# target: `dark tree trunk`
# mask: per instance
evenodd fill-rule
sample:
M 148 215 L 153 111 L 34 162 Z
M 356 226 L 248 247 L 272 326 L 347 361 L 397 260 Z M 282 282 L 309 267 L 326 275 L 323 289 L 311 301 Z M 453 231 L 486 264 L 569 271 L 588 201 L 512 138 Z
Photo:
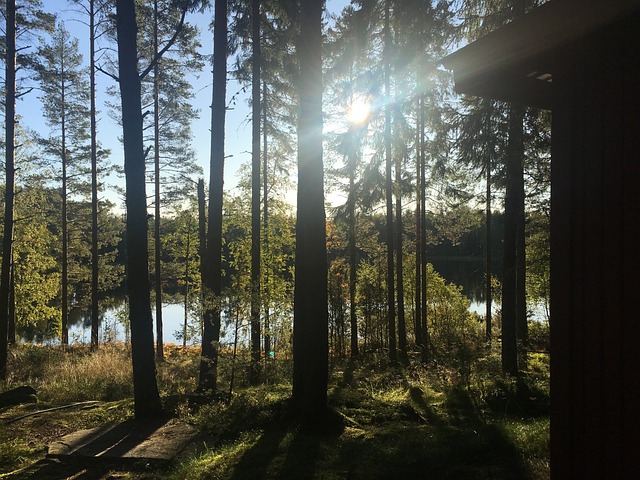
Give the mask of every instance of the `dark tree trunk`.
M 391 57 L 390 7 L 389 0 L 385 0 L 385 46 L 384 50 L 385 66 L 385 94 L 387 101 L 385 109 L 385 161 L 386 183 L 386 230 L 387 252 L 387 315 L 389 348 L 388 353 L 390 362 L 397 362 L 395 307 L 394 262 L 394 239 L 393 216 L 393 195 L 392 162 L 391 106 L 390 102 L 391 96 Z
M 516 136 L 514 144 L 513 154 L 519 158 L 518 164 L 513 166 L 518 168 L 514 171 L 514 196 L 516 235 L 515 244 L 516 254 L 516 338 L 520 345 L 522 354 L 524 355 L 528 337 L 526 294 L 526 258 L 525 207 L 524 162 L 524 140 L 523 136 L 525 116 L 525 107 L 518 107 L 515 112 L 514 127 Z M 525 15 L 525 0 L 513 0 L 514 20 Z
M 213 68 L 214 72 L 212 102 L 211 141 L 210 173 L 207 240 L 206 244 L 203 288 L 205 299 L 203 322 L 202 353 L 200 368 L 198 390 L 202 392 L 216 392 L 217 370 L 221 316 L 222 234 L 224 154 L 226 99 L 227 52 L 227 0 L 215 0 L 215 9 Z
M 155 256 L 154 260 L 155 282 L 156 357 L 160 361 L 164 361 L 163 336 L 162 297 L 162 272 L 161 257 L 162 253 L 160 229 L 161 225 L 160 186 L 161 181 L 160 176 L 160 111 L 159 97 L 160 81 L 159 76 L 160 72 L 159 61 L 154 65 L 153 88 L 154 118 L 154 184 L 155 188 L 154 197 L 155 204 L 154 227 L 154 242 Z M 158 55 L 158 0 L 154 0 L 154 20 L 153 31 L 154 57 Z
M 12 256 L 14 217 L 15 169 L 15 110 L 16 88 L 16 9 L 15 0 L 7 0 L 6 7 L 5 88 L 5 183 L 5 202 L 4 223 L 2 245 L 2 258 L 0 274 L 0 380 L 6 380 L 7 370 L 8 346 L 7 341 L 9 319 L 10 283 Z
M 263 82 L 262 108 L 263 124 L 263 152 L 262 150 L 263 160 L 263 223 L 265 250 L 268 254 L 270 248 L 269 239 L 269 214 L 268 208 L 269 204 L 268 197 L 268 163 L 267 150 L 268 144 L 267 121 L 267 87 L 266 82 Z M 264 313 L 265 317 L 264 328 L 264 342 L 265 362 L 267 365 L 271 354 L 270 317 L 270 274 L 268 269 L 265 276 L 265 286 L 266 294 L 264 300 Z
M 60 120 L 61 130 L 61 152 L 62 174 L 62 186 L 61 190 L 62 210 L 62 276 L 61 280 L 62 284 L 62 308 L 61 341 L 62 345 L 68 345 L 68 325 L 69 313 L 68 302 L 69 298 L 68 289 L 69 284 L 68 273 L 68 217 L 67 213 L 68 195 L 68 174 L 67 170 L 68 164 L 68 160 L 66 144 L 66 121 L 65 86 L 64 70 L 62 71 L 61 96 L 61 116 Z
M 519 201 L 518 184 L 522 178 L 522 160 L 523 144 L 522 121 L 524 113 L 524 107 L 517 105 L 511 105 L 509 116 L 509 134 L 506 163 L 506 188 L 504 222 L 503 284 L 502 301 L 502 366 L 504 372 L 515 376 L 518 372 L 516 330 L 517 306 L 517 236 Z
M 427 285 L 428 281 L 427 274 L 426 248 L 426 165 L 425 126 L 424 94 L 421 98 L 420 117 L 420 159 L 421 165 L 420 170 L 421 174 L 420 183 L 420 192 L 421 214 L 420 224 L 421 232 L 421 243 L 420 247 L 421 251 L 421 263 L 420 267 L 421 271 L 421 312 L 422 316 L 420 320 L 422 342 L 421 359 L 424 364 L 429 360 L 429 350 L 430 346 L 429 333 L 427 326 L 428 309 L 427 298 Z
M 421 171 L 422 164 L 421 159 L 421 138 L 422 138 L 420 117 L 421 103 L 420 98 L 418 101 L 416 115 L 416 203 L 415 212 L 415 233 L 416 237 L 415 244 L 415 310 L 414 321 L 415 343 L 416 347 L 423 348 L 422 329 L 422 297 L 421 293 L 422 287 L 422 241 L 421 243 L 422 229 L 421 200 L 421 180 L 422 176 Z
M 521 160 L 517 177 L 518 180 L 515 193 L 517 203 L 516 252 L 516 333 L 518 342 L 521 349 L 521 354 L 525 353 L 528 336 L 527 307 L 526 300 L 526 272 L 525 207 L 525 192 L 523 167 L 524 153 L 524 145 L 522 141 L 519 142 L 518 148 L 523 148 L 517 152 Z
M 492 334 L 492 288 L 491 284 L 492 278 L 492 274 L 491 227 L 491 220 L 492 216 L 491 205 L 491 198 L 492 194 L 491 187 L 491 159 L 487 154 L 486 169 L 486 225 L 485 248 L 485 266 L 486 288 L 486 313 L 485 317 L 486 337 L 487 342 L 491 342 Z
M 261 186 L 260 181 L 260 114 L 261 106 L 260 97 L 261 83 L 260 76 L 261 62 L 260 39 L 260 0 L 252 0 L 251 4 L 252 8 L 252 211 L 251 264 L 251 364 L 249 378 L 250 384 L 255 385 L 260 382 L 260 343 L 261 339 L 260 324 L 260 265 L 261 259 L 260 190 Z
M 16 323 L 15 312 L 16 308 L 15 299 L 15 264 L 12 258 L 11 270 L 10 285 L 9 307 L 8 322 L 8 345 L 16 345 Z
M 355 157 L 352 161 L 352 168 L 350 169 L 349 186 L 349 202 L 348 206 L 349 210 L 348 214 L 349 222 L 349 267 L 350 271 L 349 278 L 350 331 L 351 330 L 350 342 L 351 358 L 355 358 L 359 355 L 358 340 L 358 328 L 356 306 L 357 265 L 356 232 L 355 191 Z M 357 155 L 355 151 L 350 153 Z
M 398 315 L 397 319 L 399 360 L 404 364 L 408 363 L 405 313 L 404 294 L 403 263 L 403 238 L 402 203 L 401 187 L 402 167 L 402 158 L 399 154 L 396 159 L 396 223 L 396 269 L 397 291 Z
M 186 347 L 187 342 L 188 324 L 189 302 L 190 289 L 189 278 L 191 247 L 191 237 L 192 217 L 189 216 L 187 225 L 187 229 L 185 251 L 185 268 L 184 273 L 185 283 L 184 306 L 183 331 L 183 348 Z
M 198 234 L 199 244 L 198 248 L 199 264 L 199 272 L 202 287 L 204 284 L 204 278 L 206 247 L 206 243 L 207 227 L 205 190 L 204 179 L 200 178 L 197 185 L 198 213 Z M 201 287 L 201 303 L 204 304 L 204 296 Z
M 91 275 L 91 350 L 97 350 L 99 342 L 99 305 L 98 301 L 99 283 L 98 229 L 98 211 L 99 205 L 98 194 L 97 161 L 97 138 L 96 115 L 96 80 L 95 74 L 96 70 L 95 59 L 95 0 L 89 0 L 90 66 L 90 125 L 91 147 L 91 217 L 92 221 L 91 234 L 91 256 L 92 260 Z
M 126 191 L 127 289 L 129 300 L 134 394 L 134 411 L 136 417 L 152 417 L 163 413 L 157 386 L 154 354 L 153 325 L 151 311 L 147 235 L 147 217 L 145 179 L 145 164 L 143 138 L 143 120 L 141 108 L 141 82 L 137 69 L 137 29 L 134 0 L 116 0 L 116 20 L 118 45 L 119 79 L 122 107 L 123 138 L 125 165 Z
M 300 65 L 299 96 L 300 110 L 298 124 L 298 180 L 294 308 L 294 360 L 292 404 L 303 423 L 316 425 L 323 420 L 327 402 L 328 364 L 328 317 L 326 231 L 324 203 L 322 138 L 322 19 L 323 1 L 311 0 L 300 0 L 300 21 L 301 33 L 298 40 L 297 55 Z

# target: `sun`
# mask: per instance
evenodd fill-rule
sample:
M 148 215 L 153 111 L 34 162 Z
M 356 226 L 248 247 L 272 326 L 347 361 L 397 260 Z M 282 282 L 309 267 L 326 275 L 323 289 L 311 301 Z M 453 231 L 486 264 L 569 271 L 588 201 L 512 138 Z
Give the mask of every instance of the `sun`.
M 371 114 L 371 107 L 369 103 L 363 98 L 356 98 L 351 104 L 348 111 L 347 115 L 347 119 L 351 124 L 362 125 L 368 121 Z

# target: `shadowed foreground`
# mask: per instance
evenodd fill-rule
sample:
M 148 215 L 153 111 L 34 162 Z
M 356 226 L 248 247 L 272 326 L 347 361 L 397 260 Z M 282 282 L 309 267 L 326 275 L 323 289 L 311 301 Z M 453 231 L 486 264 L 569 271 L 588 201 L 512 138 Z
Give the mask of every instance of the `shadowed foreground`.
M 216 478 L 233 480 L 250 479 L 427 479 L 509 479 L 520 480 L 548 478 L 548 417 L 535 414 L 524 420 L 522 409 L 516 413 L 518 398 L 511 397 L 512 405 L 499 414 L 483 411 L 466 389 L 453 387 L 444 392 L 436 392 L 425 386 L 412 385 L 401 372 L 381 378 L 369 372 L 368 378 L 360 372 L 356 381 L 338 383 L 330 392 L 330 404 L 336 417 L 340 419 L 340 428 L 336 428 L 335 422 L 319 434 L 302 430 L 287 420 L 287 400 L 276 400 L 256 405 L 254 396 L 237 397 L 226 410 L 231 419 L 215 448 L 210 451 L 186 460 L 169 478 L 207 479 Z M 351 372 L 344 372 L 344 377 L 351 377 Z M 503 409 L 505 403 L 495 401 Z
M 486 479 L 541 480 L 549 477 L 548 364 L 544 355 L 529 357 L 529 371 L 520 380 L 476 372 L 467 377 L 441 367 L 392 367 L 374 357 L 334 367 L 329 390 L 330 410 L 320 432 L 300 428 L 290 414 L 291 384 L 279 383 L 257 387 L 238 386 L 230 401 L 225 397 L 202 406 L 189 406 L 189 395 L 194 377 L 177 373 L 194 370 L 198 356 L 178 354 L 167 356 L 171 361 L 160 365 L 165 408 L 184 424 L 194 425 L 202 434 L 173 461 L 106 459 L 103 451 L 125 456 L 146 442 L 167 420 L 146 429 L 134 429 L 137 439 L 124 426 L 131 425 L 132 401 L 124 386 L 130 377 L 122 374 L 122 387 L 113 383 L 118 364 L 129 365 L 124 352 L 106 350 L 97 356 L 73 357 L 74 363 L 91 362 L 93 376 L 80 378 L 76 389 L 71 378 L 45 375 L 39 389 L 39 402 L 0 408 L 0 473 L 3 479 L 80 479 L 84 480 L 133 479 L 201 480 L 276 479 Z M 89 429 L 106 429 L 114 424 L 112 442 L 70 445 L 68 434 Z M 47 447 L 61 441 L 73 451 L 91 453 L 83 458 L 45 458 Z M 45 352 L 53 368 L 64 364 L 69 352 Z M 103 382 L 87 389 L 85 378 Z M 103 375 L 97 368 L 106 364 L 112 365 Z M 94 400 L 80 396 L 92 392 Z M 73 408 L 57 409 L 64 403 Z

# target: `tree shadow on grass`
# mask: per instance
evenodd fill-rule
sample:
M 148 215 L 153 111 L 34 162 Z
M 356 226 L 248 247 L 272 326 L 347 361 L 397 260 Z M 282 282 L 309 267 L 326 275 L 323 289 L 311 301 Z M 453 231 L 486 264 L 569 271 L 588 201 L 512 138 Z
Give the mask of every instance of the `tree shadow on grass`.
M 271 478 L 304 480 L 313 479 L 315 475 L 321 440 L 317 436 L 299 431 L 289 430 L 280 426 L 275 426 L 265 432 L 254 445 L 243 454 L 239 462 L 235 465 L 232 480 L 250 480 Z
M 374 480 L 406 478 L 455 480 L 478 479 L 528 480 L 533 478 L 519 451 L 508 437 L 495 425 L 487 424 L 480 415 L 464 389 L 454 389 L 448 392 L 446 400 L 437 409 L 430 405 L 420 388 L 409 390 L 408 397 L 417 415 L 408 415 L 385 422 L 377 421 L 362 428 L 360 433 L 342 439 L 340 451 L 339 470 L 348 472 L 348 478 Z M 385 406 L 372 404 L 372 408 L 384 410 Z
M 412 403 L 417 414 L 428 423 L 432 425 L 442 425 L 442 420 L 433 407 L 429 405 L 421 388 L 413 386 L 409 390 L 409 396 Z
M 532 480 L 533 475 L 518 449 L 501 428 L 484 420 L 465 389 L 451 389 L 443 401 L 436 403 L 420 389 L 408 390 L 407 401 L 401 407 L 361 395 L 346 396 L 344 392 L 340 392 L 341 409 L 353 418 L 346 430 L 333 429 L 330 433 L 318 434 L 287 422 L 271 424 L 254 444 L 244 452 L 233 468 L 232 480 L 279 479 L 309 480 L 315 478 L 347 478 L 351 480 L 421 479 L 446 480 L 488 479 L 497 480 Z
M 294 479 L 301 480 L 311 480 L 315 476 L 320 449 L 320 439 L 316 436 L 302 432 L 297 432 L 294 436 L 289 445 L 286 459 L 282 470 L 278 478 L 284 480 Z
M 310 480 L 315 478 L 318 468 L 322 446 L 326 444 L 335 444 L 342 432 L 342 426 L 341 419 L 333 412 L 329 412 L 323 417 L 327 421 L 321 426 L 305 427 L 292 423 L 288 423 L 272 426 L 265 431 L 254 445 L 243 454 L 239 462 L 235 465 L 232 480 L 278 479 L 285 480 Z
M 489 423 L 483 418 L 468 391 L 462 388 L 453 388 L 447 392 L 442 412 L 435 423 L 428 442 L 431 448 L 426 449 L 421 462 L 426 469 L 430 466 L 437 474 L 435 478 L 451 479 L 484 478 L 524 480 L 531 479 L 532 475 L 515 445 L 496 425 Z
M 12 480 L 58 480 L 72 478 L 75 480 L 102 480 L 110 477 L 110 472 L 114 469 L 104 466 L 95 466 L 91 467 L 66 463 L 51 459 L 44 459 L 30 466 L 29 468 L 5 477 Z
M 235 465 L 232 480 L 244 480 L 252 479 L 267 478 L 267 471 L 276 458 L 282 454 L 280 453 L 281 445 L 287 435 L 286 429 L 280 426 L 274 426 L 265 431 L 255 444 L 244 453 L 239 462 Z

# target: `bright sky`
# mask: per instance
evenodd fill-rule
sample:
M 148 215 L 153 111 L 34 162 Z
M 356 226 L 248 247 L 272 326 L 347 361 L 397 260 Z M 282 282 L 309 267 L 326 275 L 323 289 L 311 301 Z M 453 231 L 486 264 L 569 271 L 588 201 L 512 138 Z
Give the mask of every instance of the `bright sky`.
M 227 112 L 226 127 L 226 156 L 232 156 L 225 161 L 225 189 L 230 191 L 237 183 L 237 171 L 241 164 L 249 162 L 251 157 L 251 137 L 250 110 L 247 104 L 248 95 L 240 93 L 235 108 Z M 211 88 L 212 78 L 211 69 L 208 65 L 199 77 L 191 79 L 195 95 L 194 104 L 200 111 L 200 118 L 194 120 L 192 127 L 197 160 L 204 170 L 204 178 L 208 182 L 209 151 Z M 98 129 L 98 136 L 103 145 L 111 150 L 111 164 L 123 165 L 122 147 L 118 139 L 122 134 L 121 128 L 110 116 L 104 101 L 119 102 L 119 98 L 109 97 L 104 90 L 114 82 L 99 72 L 97 78 L 99 118 Z M 64 1 L 65 9 L 60 9 L 63 0 L 43 0 L 44 9 L 50 12 L 54 12 L 65 21 L 66 28 L 71 31 L 72 35 L 80 39 L 81 54 L 87 59 L 89 55 L 87 41 L 83 41 L 86 36 L 87 26 L 78 21 L 82 16 L 72 10 L 68 3 Z M 25 125 L 43 136 L 48 133 L 48 129 L 42 117 L 38 91 L 34 90 L 17 104 L 17 112 L 22 118 Z M 212 17 L 212 12 L 198 15 L 192 15 L 189 20 L 197 24 L 201 30 L 202 53 L 210 55 L 212 51 L 212 33 L 207 29 Z M 337 14 L 348 4 L 350 0 L 327 0 L 327 9 L 330 14 Z M 236 81 L 230 79 L 227 89 L 227 101 L 242 88 Z M 121 203 L 113 192 L 106 192 L 104 196 L 117 203 Z M 113 179 L 113 181 L 123 186 L 124 180 Z

